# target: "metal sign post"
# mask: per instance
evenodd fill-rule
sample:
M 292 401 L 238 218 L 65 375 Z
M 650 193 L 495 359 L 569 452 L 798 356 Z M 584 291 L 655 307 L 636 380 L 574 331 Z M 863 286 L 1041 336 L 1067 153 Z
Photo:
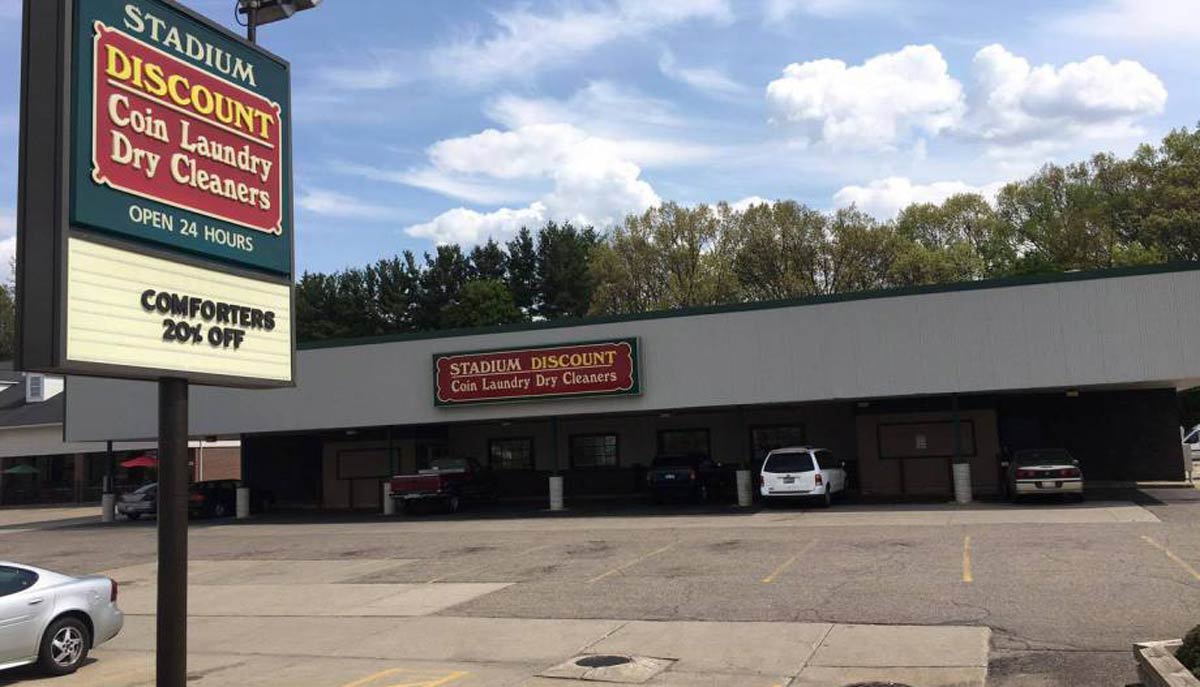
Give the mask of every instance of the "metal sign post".
M 187 680 L 187 631 L 188 511 L 189 481 L 188 468 L 188 381 L 176 378 L 165 378 L 158 381 L 159 465 L 157 540 L 158 544 L 156 652 L 156 686 L 161 687 L 185 687 Z

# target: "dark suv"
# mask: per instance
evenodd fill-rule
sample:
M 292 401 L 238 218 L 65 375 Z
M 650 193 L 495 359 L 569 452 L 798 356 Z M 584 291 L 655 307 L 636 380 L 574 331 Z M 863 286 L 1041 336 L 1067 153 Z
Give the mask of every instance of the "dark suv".
M 701 455 L 660 455 L 655 458 L 647 472 L 646 480 L 655 501 L 660 502 L 669 498 L 689 497 L 698 500 L 705 501 L 734 492 L 735 473 L 732 469 Z
M 219 518 L 231 516 L 236 514 L 238 480 L 212 480 L 193 483 L 189 489 L 188 511 L 190 517 L 214 517 Z M 261 513 L 270 510 L 273 505 L 273 499 L 270 493 L 252 489 L 250 495 L 250 508 L 252 513 Z

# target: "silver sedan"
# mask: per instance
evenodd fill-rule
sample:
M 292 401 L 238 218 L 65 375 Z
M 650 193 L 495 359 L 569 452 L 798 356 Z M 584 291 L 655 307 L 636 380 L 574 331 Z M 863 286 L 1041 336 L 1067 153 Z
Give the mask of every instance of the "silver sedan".
M 123 627 L 123 614 L 117 606 L 118 583 L 106 577 L 92 576 L 77 578 L 33 567 L 0 561 L 0 670 L 36 663 L 41 670 L 52 675 L 64 675 L 76 671 L 87 657 L 89 650 L 115 637 Z

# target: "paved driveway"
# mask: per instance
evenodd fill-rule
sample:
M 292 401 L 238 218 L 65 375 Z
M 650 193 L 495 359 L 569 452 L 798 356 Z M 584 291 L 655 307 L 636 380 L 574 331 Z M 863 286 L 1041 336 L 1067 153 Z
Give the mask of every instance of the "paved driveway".
M 1129 645 L 1135 641 L 1179 636 L 1200 618 L 1200 500 L 1171 490 L 1126 501 L 1056 504 L 884 507 L 836 506 L 831 511 L 769 510 L 753 513 L 707 510 L 656 517 L 645 512 L 574 517 L 444 517 L 383 520 L 375 517 L 197 524 L 191 530 L 194 669 L 201 672 L 235 664 L 295 677 L 296 665 L 320 655 L 313 672 L 332 687 L 436 683 L 440 677 L 411 672 L 444 670 L 483 675 L 481 664 L 497 671 L 494 684 L 518 684 L 549 664 L 551 655 L 523 656 L 521 623 L 557 629 L 573 648 L 593 646 L 582 636 L 639 623 L 715 623 L 734 643 L 740 622 L 784 633 L 787 627 L 866 624 L 989 629 L 991 685 L 1123 685 L 1134 680 Z M 125 669 L 144 676 L 153 605 L 154 523 L 119 523 L 0 533 L 5 556 L 70 572 L 108 571 L 123 583 L 122 603 L 132 614 L 129 632 L 90 668 Z M 331 637 L 388 648 L 388 655 L 320 651 Z M 441 634 L 471 638 L 472 653 L 419 648 Z M 278 657 L 281 651 L 295 657 L 289 667 L 265 668 L 239 651 Z M 766 677 L 799 680 L 800 673 L 777 672 Z

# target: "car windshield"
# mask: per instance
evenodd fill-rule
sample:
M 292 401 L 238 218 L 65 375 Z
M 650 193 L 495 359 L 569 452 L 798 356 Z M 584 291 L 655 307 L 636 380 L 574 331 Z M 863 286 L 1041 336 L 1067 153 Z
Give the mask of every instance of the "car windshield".
M 157 487 L 156 483 L 152 483 L 141 486 L 132 493 L 136 494 L 151 494 L 155 492 Z
M 1064 464 L 1070 464 L 1073 460 L 1070 454 L 1065 449 L 1041 449 L 1016 452 L 1014 459 L 1015 464 L 1019 466 L 1053 465 Z
M 687 467 L 692 465 L 696 459 L 690 456 L 674 455 L 669 455 L 665 456 L 658 456 L 654 459 L 652 467 Z
M 783 452 L 781 453 L 773 453 L 768 456 L 763 468 L 763 472 L 776 473 L 809 472 L 815 470 L 811 455 L 806 452 Z

